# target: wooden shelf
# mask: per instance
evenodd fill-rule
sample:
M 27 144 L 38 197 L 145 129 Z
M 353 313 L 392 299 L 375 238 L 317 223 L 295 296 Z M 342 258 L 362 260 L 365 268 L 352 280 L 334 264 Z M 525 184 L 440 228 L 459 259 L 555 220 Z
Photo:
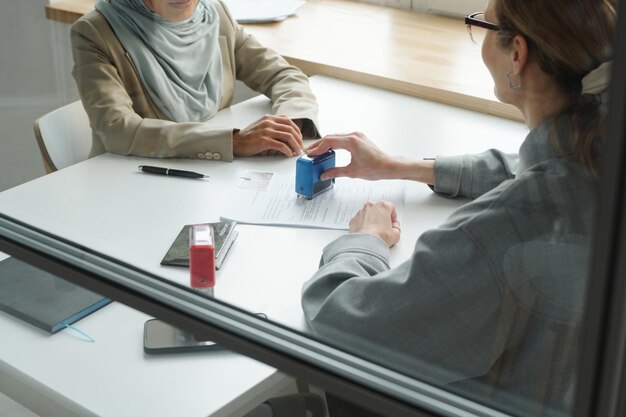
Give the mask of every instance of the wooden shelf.
M 298 10 L 297 15 L 276 23 L 245 25 L 247 30 L 267 46 L 272 48 L 309 75 L 321 74 L 369 85 L 515 120 L 522 120 L 521 114 L 514 107 L 498 102 L 493 93 L 493 82 L 481 59 L 480 46 L 470 42 L 464 23 L 459 19 L 417 13 L 344 0 L 309 0 Z M 48 19 L 71 23 L 94 7 L 95 0 L 61 0 L 45 6 Z

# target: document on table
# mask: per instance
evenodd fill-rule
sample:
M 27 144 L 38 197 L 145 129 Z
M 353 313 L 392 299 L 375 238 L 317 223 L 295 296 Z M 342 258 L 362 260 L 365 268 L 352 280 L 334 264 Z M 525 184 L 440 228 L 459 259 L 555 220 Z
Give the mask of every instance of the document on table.
M 258 23 L 278 21 L 283 20 L 288 17 L 294 15 L 297 9 L 305 3 L 305 1 L 299 0 L 224 0 L 236 21 L 242 23 Z
M 333 188 L 309 200 L 297 196 L 293 176 L 274 175 L 265 191 L 240 185 L 236 190 L 222 218 L 234 220 L 240 223 L 333 229 L 348 229 L 349 221 L 366 202 L 384 200 L 394 203 L 400 219 L 404 203 L 404 186 L 400 180 L 386 181 L 369 181 L 343 178 L 337 179 Z M 241 177 L 249 178 L 248 172 Z

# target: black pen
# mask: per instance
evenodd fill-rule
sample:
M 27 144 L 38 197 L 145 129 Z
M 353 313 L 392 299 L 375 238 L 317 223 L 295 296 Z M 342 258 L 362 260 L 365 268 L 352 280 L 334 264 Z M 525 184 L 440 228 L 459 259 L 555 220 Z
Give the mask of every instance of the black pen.
M 163 175 L 183 177 L 190 178 L 207 178 L 209 176 L 198 173 L 190 171 L 180 170 L 153 166 L 141 165 L 138 168 L 139 171 L 147 173 Z

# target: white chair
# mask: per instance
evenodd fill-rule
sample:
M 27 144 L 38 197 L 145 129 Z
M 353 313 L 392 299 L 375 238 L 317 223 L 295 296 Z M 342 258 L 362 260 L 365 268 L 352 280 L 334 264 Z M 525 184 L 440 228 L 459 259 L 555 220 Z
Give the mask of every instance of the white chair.
M 39 118 L 34 125 L 35 134 L 47 174 L 87 159 L 91 148 L 92 134 L 87 115 L 80 100 L 57 109 Z

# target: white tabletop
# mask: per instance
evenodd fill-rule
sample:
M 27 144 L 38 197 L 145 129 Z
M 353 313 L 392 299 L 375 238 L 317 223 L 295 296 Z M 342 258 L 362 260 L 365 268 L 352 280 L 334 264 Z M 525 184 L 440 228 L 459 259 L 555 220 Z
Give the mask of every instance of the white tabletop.
M 144 356 L 141 345 L 142 325 L 147 316 L 115 303 L 77 323 L 97 340 L 95 344 L 86 343 L 66 331 L 52 337 L 0 313 L 0 330 L 10 343 L 0 343 L 0 363 L 3 369 L 30 378 L 79 408 L 104 416 L 140 415 L 163 416 L 235 415 L 252 406 L 252 402 L 283 388 L 293 380 L 259 363 L 233 353 L 180 355 L 161 358 Z M 154 160 L 105 154 L 1 193 L 0 212 L 182 284 L 188 284 L 188 270 L 158 264 L 183 225 L 217 220 L 241 172 L 251 168 L 293 175 L 295 158 L 273 157 L 241 158 L 232 163 L 197 160 Z M 417 158 L 479 152 L 492 147 L 515 153 L 528 131 L 523 124 L 326 77 L 312 77 L 311 85 L 320 105 L 320 123 L 323 134 L 361 130 L 390 154 Z M 269 318 L 297 329 L 305 329 L 300 303 L 301 284 L 316 271 L 322 247 L 344 231 L 237 225 L 240 234 L 218 274 L 215 296 L 252 311 L 266 313 Z M 416 238 L 425 230 L 441 223 L 463 201 L 441 198 L 419 183 L 406 183 L 402 241 L 392 249 L 392 266 L 410 257 Z M 259 97 L 220 113 L 210 124 L 242 127 L 270 110 L 267 98 Z M 210 175 L 210 179 L 192 180 L 138 173 L 138 164 L 158 165 L 202 172 Z M 348 162 L 349 154 L 338 152 L 338 165 Z
M 241 355 L 226 351 L 218 352 L 166 355 L 148 355 L 143 352 L 143 323 L 151 317 L 118 303 L 114 303 L 76 323 L 77 327 L 94 338 L 95 343 L 88 342 L 76 333 L 65 330 L 53 335 L 17 320 L 4 313 L 0 313 L 0 327 L 2 334 L 0 349 L 0 389 L 43 416 L 117 416 L 214 416 L 229 417 L 243 414 L 266 399 L 293 385 L 293 379 L 268 366 Z

